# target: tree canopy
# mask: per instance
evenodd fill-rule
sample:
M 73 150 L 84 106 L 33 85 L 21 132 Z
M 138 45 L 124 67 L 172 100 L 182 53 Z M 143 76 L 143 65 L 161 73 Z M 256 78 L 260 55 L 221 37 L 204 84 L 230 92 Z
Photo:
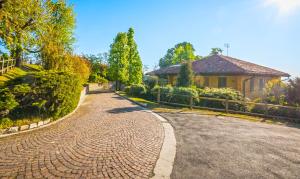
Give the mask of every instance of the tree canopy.
M 160 59 L 159 64 L 159 65 L 161 68 L 166 67 L 172 65 L 179 64 L 186 60 L 195 60 L 196 56 L 194 52 L 195 52 L 195 50 L 192 44 L 188 42 L 177 43 L 173 48 L 167 50 L 167 51 L 166 55 L 162 58 Z
M 128 58 L 130 49 L 128 45 L 128 42 L 127 33 L 119 32 L 110 47 L 109 58 L 108 57 L 109 71 L 108 69 L 110 79 L 117 82 L 116 89 L 117 90 L 121 89 L 119 88 L 121 87 L 117 84 L 120 82 L 125 83 L 127 83 L 129 77 L 128 68 Z
M 220 48 L 212 48 L 210 54 L 211 55 L 219 55 L 223 53 L 223 50 Z
M 75 17 L 72 6 L 68 6 L 64 0 L 59 0 L 55 1 L 49 0 L 15 0 L 11 1 L 1 1 L 0 18 L 0 35 L 1 43 L 6 49 L 10 51 L 10 55 L 17 60 L 17 66 L 21 66 L 21 56 L 25 53 L 38 53 L 42 60 L 46 69 L 59 69 L 66 66 L 70 66 L 63 63 L 67 61 L 63 57 L 72 51 L 72 45 L 74 41 L 73 33 L 75 25 Z
M 137 45 L 134 39 L 134 29 L 132 28 L 131 27 L 128 31 L 127 35 L 128 39 L 129 55 L 128 54 L 129 70 L 129 75 L 128 84 L 139 84 L 142 82 L 143 70 L 142 62 L 137 48 Z
M 192 68 L 192 61 L 190 60 L 185 61 L 187 62 L 182 63 L 177 81 L 177 86 L 182 87 L 191 87 L 193 85 L 193 81 L 194 75 Z

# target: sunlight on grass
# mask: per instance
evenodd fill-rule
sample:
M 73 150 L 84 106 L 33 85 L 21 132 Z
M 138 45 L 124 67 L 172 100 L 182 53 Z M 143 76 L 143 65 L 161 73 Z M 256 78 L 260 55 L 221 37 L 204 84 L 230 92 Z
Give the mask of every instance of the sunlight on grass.
M 287 122 L 273 119 L 269 119 L 258 117 L 241 114 L 237 114 L 221 112 L 214 111 L 210 110 L 198 109 L 194 109 L 178 107 L 171 106 L 165 105 L 160 105 L 155 102 L 151 101 L 141 98 L 135 97 L 131 97 L 127 95 L 123 92 L 119 92 L 120 95 L 128 98 L 136 102 L 142 103 L 147 105 L 147 107 L 155 112 L 162 113 L 194 113 L 202 115 L 209 115 L 220 116 L 231 117 L 245 120 L 255 122 L 261 122 L 269 124 L 276 124 L 280 125 L 287 124 Z

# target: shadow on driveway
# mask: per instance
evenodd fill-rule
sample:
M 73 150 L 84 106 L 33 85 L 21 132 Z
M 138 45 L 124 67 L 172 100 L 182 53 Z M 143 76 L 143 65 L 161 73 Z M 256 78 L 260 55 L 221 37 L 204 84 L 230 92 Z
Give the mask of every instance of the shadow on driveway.
M 143 110 L 141 107 L 137 106 L 133 107 L 130 107 L 116 108 L 106 111 L 109 113 L 117 114 L 122 113 L 128 113 L 132 112 L 139 111 Z

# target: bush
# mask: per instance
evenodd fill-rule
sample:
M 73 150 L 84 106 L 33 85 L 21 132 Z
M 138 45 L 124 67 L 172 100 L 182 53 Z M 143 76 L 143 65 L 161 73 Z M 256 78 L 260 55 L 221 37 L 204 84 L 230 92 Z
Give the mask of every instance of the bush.
M 142 97 L 146 94 L 147 90 L 146 92 L 146 87 L 144 85 L 140 84 L 136 84 L 126 87 L 124 91 L 129 95 L 138 97 Z
M 162 87 L 157 86 L 151 90 L 152 95 L 156 98 L 158 93 L 158 89 L 160 88 L 160 92 L 161 96 L 160 97 L 161 101 L 173 103 L 184 104 L 189 105 L 190 103 L 190 98 L 193 97 L 195 103 L 196 102 L 198 101 L 198 93 L 196 89 L 184 87 L 170 87 L 172 86 Z
M 198 88 L 197 90 L 200 97 L 204 97 L 222 99 L 226 99 L 231 100 L 242 101 L 244 100 L 243 96 L 240 92 L 233 89 L 227 88 L 210 88 L 200 89 Z M 206 107 L 217 108 L 225 109 L 225 102 L 215 101 L 203 99 L 200 99 L 198 105 Z M 247 110 L 247 107 L 241 102 L 237 102 L 239 103 L 229 103 L 229 106 L 228 106 L 230 110 L 239 110 L 243 111 Z
M 72 62 L 72 66 L 71 72 L 79 76 L 81 84 L 83 84 L 87 82 L 89 78 L 90 74 L 90 65 L 89 61 L 82 57 L 78 56 L 69 55 L 68 59 Z
M 14 125 L 13 121 L 8 118 L 4 118 L 0 119 L 0 129 L 5 129 L 13 126 Z
M 23 84 L 16 84 L 12 89 L 13 94 L 15 95 L 17 100 L 20 104 L 9 114 L 15 118 L 22 118 L 27 117 L 40 116 L 42 111 L 43 117 L 53 117 L 54 119 L 65 115 L 75 109 L 78 103 L 80 95 L 81 89 L 81 82 L 80 78 L 76 75 L 72 73 L 66 72 L 60 72 L 48 71 L 46 72 L 39 72 L 28 75 L 26 78 L 31 80 L 24 81 Z M 16 81 L 19 82 L 18 78 Z
M 102 83 L 100 84 L 108 83 L 108 80 L 103 77 L 98 75 L 94 73 L 95 74 L 91 74 L 89 77 L 89 82 L 94 83 Z
M 0 89 L 0 117 L 2 116 L 6 116 L 10 111 L 11 110 L 15 108 L 18 104 L 18 103 L 15 99 L 15 97 L 10 91 L 8 88 L 3 88 L 5 89 Z
M 158 77 L 156 76 L 146 76 L 144 80 L 144 84 L 151 90 L 152 89 L 157 85 L 158 85 Z

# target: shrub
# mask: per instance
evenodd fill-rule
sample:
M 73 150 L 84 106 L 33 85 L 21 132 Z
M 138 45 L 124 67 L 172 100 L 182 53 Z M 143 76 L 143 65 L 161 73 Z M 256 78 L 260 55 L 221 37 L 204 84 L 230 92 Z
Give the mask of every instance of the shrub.
M 298 106 L 296 105 L 300 106 L 300 79 L 299 77 L 297 78 L 293 79 L 295 80 L 290 80 L 287 88 L 287 98 L 288 104 Z
M 144 80 L 144 84 L 151 90 L 152 89 L 157 85 L 158 85 L 158 77 L 156 76 L 146 76 Z
M 98 75 L 94 73 L 95 74 L 91 74 L 89 77 L 89 82 L 94 83 L 99 83 L 103 84 L 104 83 L 108 83 L 108 80 L 103 77 Z
M 125 88 L 125 92 L 129 95 L 139 97 L 141 97 L 145 95 L 147 91 L 146 92 L 146 87 L 144 85 L 140 84 L 134 84 L 130 86 Z
M 170 87 L 172 86 L 162 87 L 157 86 L 151 90 L 151 92 L 154 98 L 156 99 L 158 92 L 159 87 L 160 89 L 160 97 L 161 101 L 174 103 L 190 105 L 190 98 L 193 97 L 195 102 L 199 101 L 198 100 L 198 93 L 196 89 L 184 87 Z
M 72 73 L 66 72 L 60 72 L 49 71 L 45 72 L 39 72 L 31 74 L 25 78 L 32 79 L 25 81 L 22 85 L 18 84 L 14 86 L 12 91 L 17 98 L 17 101 L 21 104 L 12 111 L 10 115 L 15 118 L 38 116 L 43 112 L 43 117 L 50 117 L 57 118 L 65 115 L 72 111 L 76 107 L 79 100 L 81 89 L 81 82 L 80 78 L 76 75 Z M 16 80 L 17 82 L 20 80 Z
M 266 85 L 265 89 L 266 97 L 262 100 L 268 103 L 284 105 L 287 103 L 286 101 L 287 85 L 280 80 L 270 80 Z
M 13 126 L 14 125 L 13 121 L 8 118 L 4 118 L 0 119 L 0 129 L 5 129 Z
M 240 92 L 233 89 L 227 88 L 210 88 L 200 89 L 198 88 L 197 90 L 199 94 L 200 97 L 216 98 L 221 99 L 226 99 L 231 100 L 242 101 L 244 100 L 243 96 Z M 203 99 L 200 99 L 198 105 L 206 107 L 217 108 L 225 109 L 225 102 L 216 101 Z M 247 110 L 246 105 L 245 106 L 242 102 L 232 103 L 230 102 L 228 107 L 232 110 L 240 110 L 244 111 Z
M 196 89 L 185 87 L 177 87 L 175 88 L 174 89 L 172 95 L 170 99 L 170 102 L 174 103 L 185 104 L 189 105 L 190 103 L 191 97 L 193 97 L 193 101 L 196 102 L 198 102 L 198 93 Z
M 0 89 L 0 117 L 2 116 L 6 116 L 9 112 L 11 110 L 15 108 L 18 104 L 18 103 L 15 99 L 15 97 L 10 91 L 8 88 L 3 88 L 5 89 Z
M 168 85 L 168 86 L 163 87 L 157 86 L 154 87 L 151 91 L 151 93 L 154 99 L 157 99 L 158 91 L 160 87 L 160 100 L 163 101 L 168 102 L 170 98 L 170 95 L 173 91 L 173 87 Z
M 72 66 L 71 72 L 79 76 L 82 85 L 88 81 L 90 74 L 90 65 L 89 61 L 82 57 L 78 56 L 69 55 L 69 59 L 72 63 L 71 68 Z

